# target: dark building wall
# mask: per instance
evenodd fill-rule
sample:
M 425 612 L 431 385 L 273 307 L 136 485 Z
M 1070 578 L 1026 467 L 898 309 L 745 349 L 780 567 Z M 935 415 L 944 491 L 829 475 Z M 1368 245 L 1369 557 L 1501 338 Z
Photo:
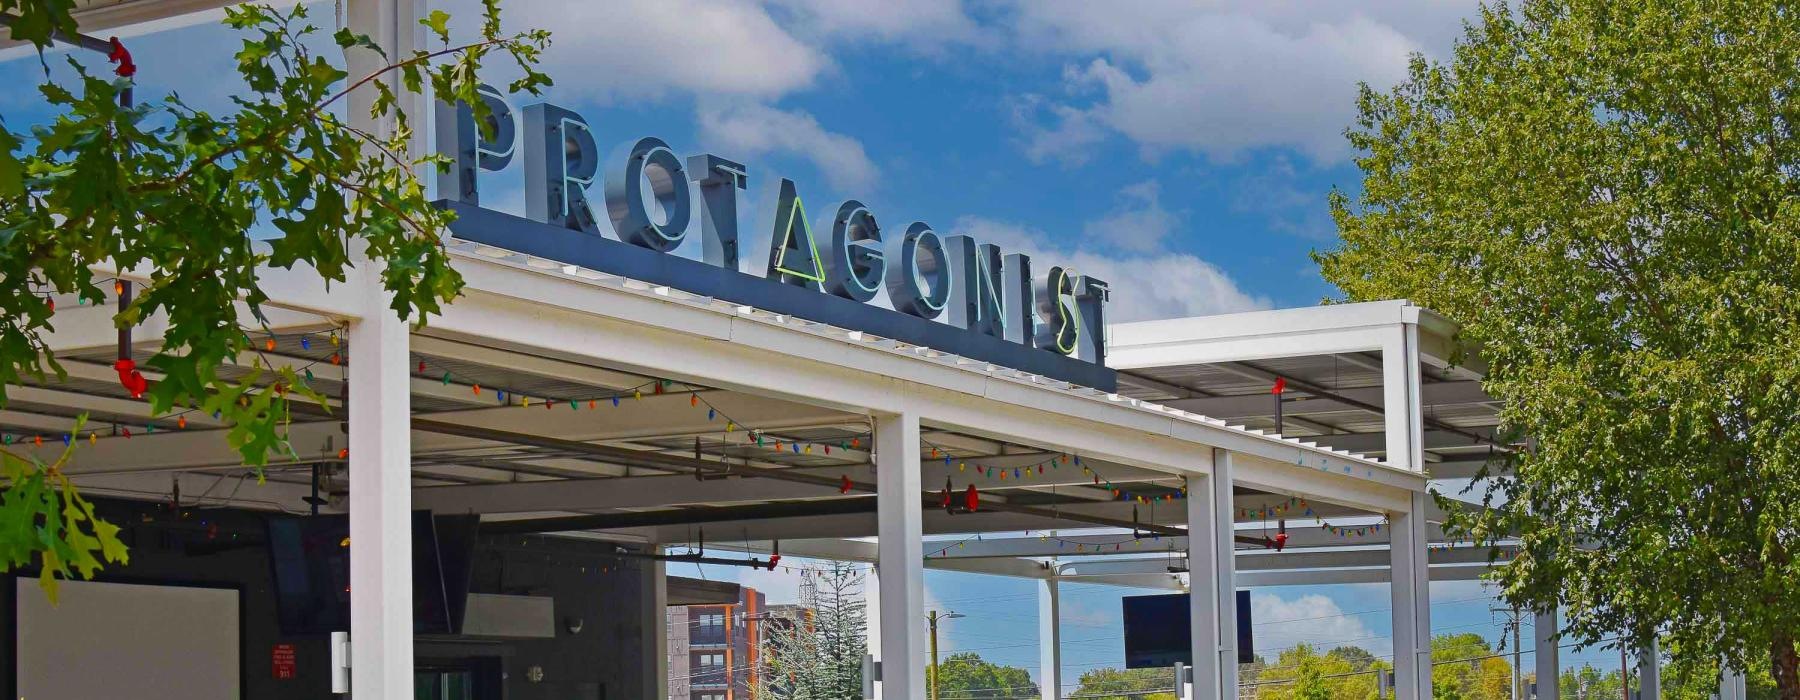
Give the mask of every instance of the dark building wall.
M 465 665 L 477 660 L 499 665 L 504 674 L 505 700 L 622 700 L 649 697 L 654 692 L 644 690 L 647 628 L 645 596 L 651 581 L 647 561 L 612 556 L 612 544 L 562 538 L 509 536 L 481 538 L 473 561 L 472 592 L 554 597 L 557 636 L 545 639 L 482 639 L 438 635 L 418 637 L 416 652 L 422 664 Z M 245 697 L 258 700 L 323 700 L 339 697 L 330 694 L 328 635 L 286 635 L 279 629 L 262 513 L 233 510 L 189 510 L 178 514 L 154 503 L 100 502 L 102 515 L 123 528 L 122 537 L 130 549 L 130 565 L 110 567 L 100 580 L 130 583 L 221 586 L 240 589 L 243 633 L 242 660 Z M 12 689 L 16 606 L 10 595 L 42 595 L 31 572 L 23 572 L 17 585 L 0 586 L 9 596 L 0 607 L 0 650 L 0 690 Z M 297 672 L 294 679 L 274 680 L 270 655 L 275 644 L 294 644 Z M 580 631 L 570 631 L 574 621 L 580 620 Z
M 507 536 L 483 538 L 477 557 L 472 591 L 479 593 L 546 596 L 555 598 L 557 638 L 504 641 L 507 700 L 623 700 L 653 697 L 655 689 L 644 689 L 651 619 L 642 614 L 651 568 L 646 560 L 611 556 L 614 545 L 563 538 Z M 530 681 L 532 666 L 542 668 L 542 681 Z M 570 622 L 580 621 L 580 632 L 570 632 Z

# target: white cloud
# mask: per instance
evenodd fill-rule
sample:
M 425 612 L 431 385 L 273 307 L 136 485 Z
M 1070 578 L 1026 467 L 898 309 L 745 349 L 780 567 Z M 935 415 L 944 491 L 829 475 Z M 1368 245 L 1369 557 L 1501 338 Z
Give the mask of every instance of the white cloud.
M 1264 216 L 1271 231 L 1310 240 L 1329 241 L 1334 239 L 1336 233 L 1335 224 L 1330 217 L 1325 191 L 1303 188 L 1297 181 L 1298 171 L 1292 159 L 1282 156 L 1272 158 L 1257 171 L 1244 176 L 1233 183 L 1234 192 L 1230 206 L 1233 211 Z M 1316 272 L 1317 267 L 1308 265 L 1307 272 Z
M 877 169 L 858 140 L 842 134 L 826 131 L 812 115 L 801 110 L 786 111 L 760 104 L 739 103 L 724 107 L 704 105 L 700 108 L 698 118 L 702 139 L 724 152 L 747 158 L 773 153 L 786 153 L 801 156 L 813 163 L 838 190 L 856 191 L 872 187 L 877 178 Z
M 1093 148 L 1107 137 L 1107 128 L 1092 112 L 1065 104 L 1050 102 L 1038 95 L 1027 95 L 1015 99 L 1012 116 L 1015 127 L 1021 132 L 1020 145 L 1027 158 L 1037 165 L 1054 160 L 1068 166 L 1077 166 L 1086 163 L 1093 154 Z
M 1252 591 L 1251 600 L 1253 635 L 1257 653 L 1271 660 L 1282 650 L 1300 643 L 1308 643 L 1323 651 L 1340 646 L 1358 646 L 1378 656 L 1391 654 L 1392 641 L 1370 629 L 1361 615 L 1346 614 L 1332 598 L 1316 594 L 1307 594 L 1291 599 L 1275 594 Z
M 952 233 L 973 235 L 980 242 L 997 244 L 1007 252 L 1024 252 L 1039 260 L 1052 261 L 1109 282 L 1112 292 L 1108 321 L 1115 322 L 1196 316 L 1269 308 L 1270 300 L 1246 293 L 1221 269 L 1191 254 L 1162 251 L 1123 253 L 1073 248 L 1054 241 L 1041 230 L 978 216 L 964 216 L 953 222 Z
M 508 27 L 540 27 L 553 31 L 553 44 L 541 67 L 557 81 L 553 93 L 562 98 L 573 95 L 604 101 L 633 98 L 656 98 L 683 93 L 746 96 L 769 100 L 808 87 L 833 65 L 828 55 L 785 29 L 761 4 L 728 0 L 611 0 L 604 2 L 536 1 L 507 3 L 504 19 Z M 451 12 L 466 31 L 478 15 L 472 2 L 457 1 Z
M 1156 250 L 1167 233 L 1178 224 L 1177 216 L 1162 207 L 1160 201 L 1160 184 L 1153 179 L 1122 188 L 1119 194 L 1121 204 L 1102 219 L 1088 222 L 1084 227 L 1084 234 L 1088 239 L 1108 241 L 1127 251 L 1141 253 Z
M 1247 151 L 1267 147 L 1291 147 L 1320 162 L 1336 162 L 1350 154 L 1341 132 L 1353 115 L 1357 81 L 1386 86 L 1404 77 L 1409 52 L 1444 53 L 1457 18 L 1468 13 L 1472 3 L 1396 2 L 1377 7 L 1361 3 L 1147 1 L 1133 4 L 1128 13 L 1111 4 L 1050 0 L 1014 3 L 1019 46 L 1076 60 L 1064 78 L 1071 92 L 1097 91 L 1098 97 L 1082 102 L 1070 101 L 1050 109 L 1051 122 L 1028 134 L 1027 155 L 1056 153 L 1071 133 L 1087 135 L 1100 123 L 1134 140 L 1148 157 L 1172 150 L 1192 150 L 1219 160 L 1232 160 Z
M 873 39 L 892 42 L 905 42 L 915 48 L 929 48 L 952 42 L 967 42 L 977 40 L 980 34 L 977 25 L 966 13 L 961 0 L 910 0 L 903 2 L 888 0 L 772 0 L 772 4 L 788 10 L 811 33 L 835 39 L 862 41 Z
M 671 0 L 532 0 L 506 3 L 504 18 L 508 28 L 531 27 L 551 29 L 554 41 L 541 66 L 558 82 L 554 90 L 560 96 L 574 95 L 603 101 L 662 98 L 679 95 L 748 97 L 768 102 L 813 87 L 821 76 L 834 70 L 832 50 L 878 42 L 922 53 L 981 42 L 986 36 L 964 10 L 961 0 Z M 473 0 L 443 0 L 455 18 L 460 40 L 470 39 L 479 11 Z M 511 79 L 501 71 L 491 71 L 490 80 Z

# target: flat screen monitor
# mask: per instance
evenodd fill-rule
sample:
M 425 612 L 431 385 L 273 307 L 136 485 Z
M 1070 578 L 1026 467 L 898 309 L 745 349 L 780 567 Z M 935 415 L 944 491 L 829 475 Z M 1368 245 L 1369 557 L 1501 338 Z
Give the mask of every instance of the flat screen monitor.
M 317 634 L 349 630 L 351 539 L 346 515 L 321 515 L 305 517 L 277 517 L 269 519 L 267 529 L 279 620 L 284 633 L 294 635 Z M 477 522 L 475 517 L 434 518 L 428 511 L 416 511 L 411 518 L 414 624 L 416 634 L 448 634 L 458 632 L 466 598 Z M 440 527 L 451 541 L 440 542 Z
M 1126 664 L 1127 668 L 1163 668 L 1179 663 L 1192 665 L 1191 609 L 1188 594 L 1161 595 L 1124 597 L 1122 601 Z M 1254 660 L 1249 591 L 1237 591 L 1237 616 L 1236 623 L 1238 663 L 1250 663 Z

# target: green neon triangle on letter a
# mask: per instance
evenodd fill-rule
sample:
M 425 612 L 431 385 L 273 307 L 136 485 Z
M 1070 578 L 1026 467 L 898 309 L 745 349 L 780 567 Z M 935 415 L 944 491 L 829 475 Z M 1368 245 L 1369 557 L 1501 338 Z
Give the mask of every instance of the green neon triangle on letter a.
M 784 283 L 821 288 L 825 278 L 822 261 L 803 206 L 792 181 L 785 178 L 781 180 L 777 214 L 774 224 L 769 275 Z

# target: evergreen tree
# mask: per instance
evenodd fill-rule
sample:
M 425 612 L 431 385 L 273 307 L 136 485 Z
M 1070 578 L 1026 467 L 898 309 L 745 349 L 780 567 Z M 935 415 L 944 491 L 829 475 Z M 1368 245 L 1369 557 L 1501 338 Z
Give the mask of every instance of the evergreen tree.
M 756 700 L 842 700 L 862 697 L 862 663 L 867 650 L 867 619 L 863 593 L 863 575 L 852 563 L 832 562 L 819 571 L 807 573 L 801 589 L 801 607 L 812 614 L 795 614 L 786 619 L 772 621 L 767 630 L 764 654 L 763 682 L 757 685 Z

